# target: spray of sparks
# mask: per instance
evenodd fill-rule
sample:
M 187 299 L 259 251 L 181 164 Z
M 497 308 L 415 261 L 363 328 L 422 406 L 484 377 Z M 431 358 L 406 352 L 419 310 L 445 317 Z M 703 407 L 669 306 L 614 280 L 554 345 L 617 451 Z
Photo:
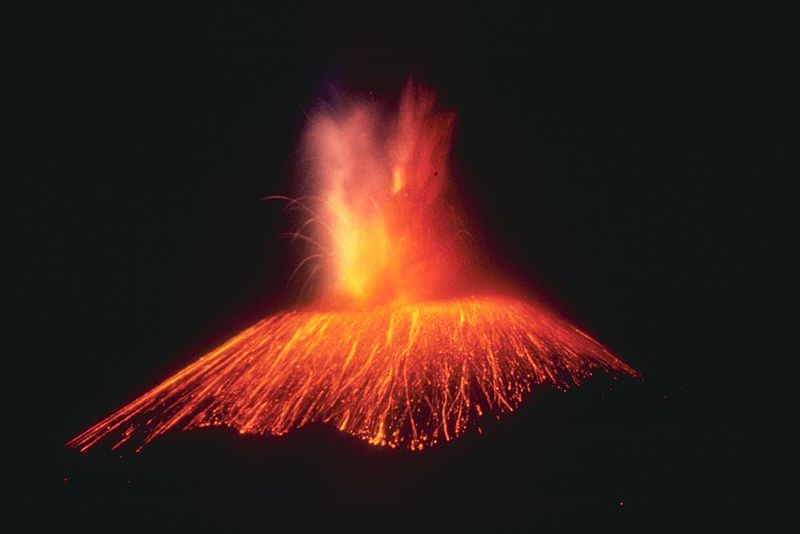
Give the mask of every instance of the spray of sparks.
M 320 110 L 310 122 L 305 141 L 306 162 L 314 193 L 308 200 L 290 202 L 310 214 L 294 236 L 314 244 L 315 250 L 297 268 L 306 268 L 321 281 L 313 304 L 305 309 L 275 314 L 250 327 L 67 443 L 83 451 L 106 439 L 115 448 L 133 440 L 138 449 L 168 431 L 216 426 L 233 427 L 242 433 L 282 435 L 313 422 L 327 423 L 374 444 L 420 450 L 479 428 L 481 418 L 513 411 L 535 385 L 548 384 L 561 389 L 577 384 L 597 370 L 635 375 L 636 371 L 610 353 L 600 343 L 541 306 L 530 301 L 476 291 L 470 267 L 475 262 L 463 245 L 461 223 L 448 198 L 448 162 L 453 116 L 436 110 L 434 94 L 409 84 L 403 93 L 395 119 L 385 121 L 373 105 L 353 102 L 341 109 Z

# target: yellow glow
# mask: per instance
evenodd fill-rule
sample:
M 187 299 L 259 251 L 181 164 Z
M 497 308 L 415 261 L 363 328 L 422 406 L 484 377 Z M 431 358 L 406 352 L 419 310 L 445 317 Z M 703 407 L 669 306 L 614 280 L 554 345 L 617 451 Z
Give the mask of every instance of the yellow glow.
M 402 170 L 398 168 L 393 172 L 392 183 L 392 193 L 397 194 L 403 187 L 405 183 L 403 177 Z
M 403 94 L 395 120 L 387 122 L 377 110 L 365 104 L 356 104 L 344 112 L 319 114 L 311 124 L 306 139 L 315 189 L 314 213 L 316 220 L 314 240 L 324 258 L 321 301 L 327 299 L 338 304 L 361 306 L 405 302 L 440 296 L 458 274 L 461 266 L 468 264 L 459 248 L 458 227 L 442 194 L 442 180 L 446 174 L 453 114 L 435 110 L 435 98 L 431 93 L 409 86 Z

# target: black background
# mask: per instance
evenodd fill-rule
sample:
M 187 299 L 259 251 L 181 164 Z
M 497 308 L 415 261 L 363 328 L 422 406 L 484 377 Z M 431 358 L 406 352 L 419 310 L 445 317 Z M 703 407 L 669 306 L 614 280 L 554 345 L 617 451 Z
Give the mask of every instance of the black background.
M 764 274 L 753 266 L 768 256 L 766 185 L 785 146 L 774 131 L 783 66 L 778 58 L 781 34 L 766 17 L 747 13 L 537 9 L 495 2 L 482 6 L 417 6 L 303 5 L 208 11 L 72 11 L 37 13 L 33 39 L 21 41 L 23 137 L 31 148 L 19 223 L 26 234 L 28 262 L 16 285 L 25 300 L 24 359 L 30 365 L 23 386 L 26 483 L 19 488 L 31 521 L 52 521 L 72 530 L 227 531 L 343 530 L 496 531 L 548 527 L 621 527 L 736 523 L 753 511 L 747 437 L 754 410 L 745 393 L 759 365 L 760 297 L 750 282 Z M 535 391 L 519 410 L 483 432 L 420 454 L 377 449 L 325 427 L 310 426 L 283 438 L 254 438 L 217 430 L 167 435 L 138 454 L 94 450 L 83 456 L 63 447 L 68 439 L 249 324 L 292 303 L 294 288 L 286 283 L 298 253 L 278 234 L 292 228 L 279 206 L 259 200 L 267 194 L 296 194 L 298 144 L 307 113 L 335 90 L 391 104 L 410 76 L 436 89 L 444 106 L 458 112 L 453 159 L 457 187 L 475 234 L 510 282 L 530 288 L 642 372 L 643 381 L 599 377 L 571 392 Z

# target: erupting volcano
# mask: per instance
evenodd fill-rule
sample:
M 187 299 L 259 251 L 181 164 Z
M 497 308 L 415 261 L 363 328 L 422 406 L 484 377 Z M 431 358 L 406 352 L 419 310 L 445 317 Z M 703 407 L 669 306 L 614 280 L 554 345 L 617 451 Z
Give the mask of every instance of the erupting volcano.
M 272 315 L 249 327 L 164 382 L 71 440 L 68 445 L 84 451 L 106 439 L 115 448 L 130 441 L 140 448 L 165 432 L 212 426 L 232 427 L 244 433 L 281 435 L 313 422 L 323 422 L 375 444 L 419 450 L 478 428 L 482 417 L 497 417 L 516 408 L 533 386 L 546 384 L 565 389 L 600 369 L 615 374 L 638 374 L 594 339 L 535 302 L 489 291 L 491 278 L 476 268 L 476 254 L 465 245 L 463 223 L 454 206 L 448 162 L 454 115 L 437 110 L 433 93 L 409 83 L 402 95 L 396 114 L 389 118 L 372 104 L 355 102 L 318 111 L 311 119 L 304 140 L 304 160 L 312 195 L 286 202 L 308 215 L 294 235 L 314 248 L 297 268 L 316 281 L 312 302 L 300 309 Z

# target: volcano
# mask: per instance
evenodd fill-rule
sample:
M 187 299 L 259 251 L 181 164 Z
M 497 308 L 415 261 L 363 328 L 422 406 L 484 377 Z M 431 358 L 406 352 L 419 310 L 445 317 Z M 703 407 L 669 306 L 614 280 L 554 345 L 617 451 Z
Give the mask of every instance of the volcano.
M 565 390 L 600 370 L 614 377 L 639 374 L 594 339 L 535 300 L 488 289 L 502 283 L 502 276 L 482 270 L 480 256 L 470 247 L 466 219 L 457 209 L 449 160 L 455 114 L 438 110 L 434 93 L 409 82 L 394 112 L 384 113 L 375 103 L 355 100 L 318 109 L 310 119 L 303 141 L 301 162 L 312 194 L 296 198 L 278 197 L 306 216 L 292 237 L 308 245 L 310 251 L 295 270 L 314 284 L 309 304 L 262 319 L 67 443 L 83 452 L 102 442 L 115 448 L 131 442 L 138 450 L 167 431 L 212 427 L 231 427 L 243 434 L 282 435 L 311 423 L 325 423 L 374 444 L 419 451 L 479 428 L 484 417 L 497 418 L 516 409 L 533 388 L 546 385 Z

